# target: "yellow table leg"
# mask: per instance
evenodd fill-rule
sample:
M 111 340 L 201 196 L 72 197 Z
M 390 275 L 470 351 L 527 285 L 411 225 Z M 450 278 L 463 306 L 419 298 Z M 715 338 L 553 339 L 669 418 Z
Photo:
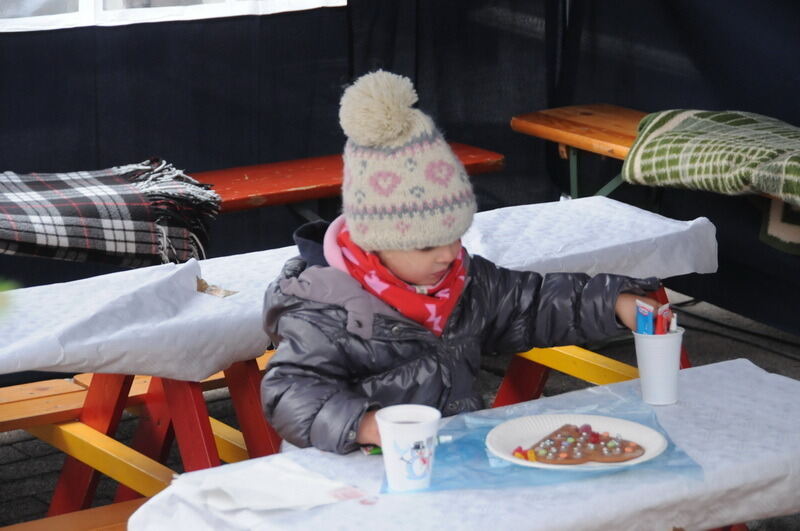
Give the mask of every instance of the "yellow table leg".
M 596 385 L 603 385 L 638 378 L 638 371 L 636 367 L 620 362 L 577 346 L 562 346 L 549 348 L 537 348 L 516 355 Z
M 220 458 L 223 462 L 230 463 L 246 460 L 249 456 L 244 439 L 243 434 L 238 430 L 210 416 L 211 425 L 215 440 L 216 445 Z

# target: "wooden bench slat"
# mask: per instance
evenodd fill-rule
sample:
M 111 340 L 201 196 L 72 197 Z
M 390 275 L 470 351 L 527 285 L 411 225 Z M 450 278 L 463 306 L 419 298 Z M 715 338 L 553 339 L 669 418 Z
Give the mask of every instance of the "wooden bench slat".
M 150 376 L 138 375 L 134 377 L 129 395 L 138 395 L 146 391 L 150 381 Z M 81 373 L 83 374 L 78 374 L 73 377 L 73 381 L 78 385 L 85 389 L 88 389 L 92 381 L 93 373 Z
M 127 527 L 127 521 L 134 512 L 150 498 L 139 498 L 137 499 L 83 510 L 61 515 L 44 518 L 16 524 L 2 528 L 6 531 L 93 531 L 99 530 L 108 531 L 114 530 L 124 531 Z
M 255 165 L 192 173 L 192 177 L 199 181 L 213 185 L 215 191 L 222 197 L 221 212 L 230 212 L 250 209 L 268 205 L 276 205 L 339 196 L 342 182 L 343 164 L 342 155 L 333 155 Z M 503 155 L 484 149 L 457 143 L 451 143 L 452 150 L 460 159 L 468 172 L 472 175 L 502 169 L 504 162 Z
M 81 391 L 30 399 L 9 404 L 0 404 L 0 431 L 8 431 L 18 429 L 26 429 L 34 426 L 72 420 L 77 418 L 83 406 L 87 393 L 86 389 Z
M 450 142 L 449 144 L 453 152 L 463 164 L 468 174 L 473 175 L 503 170 L 505 162 L 505 158 L 502 154 L 481 148 L 456 142 Z
M 513 117 L 511 121 L 512 130 L 598 154 L 624 160 L 636 136 L 638 123 L 648 113 L 608 104 L 589 104 L 548 109 Z
M 20 401 L 49 396 L 58 395 L 71 392 L 79 392 L 85 389 L 79 384 L 74 382 L 70 379 L 55 379 L 15 385 L 0 388 L 0 404 L 7 404 Z
M 198 181 L 211 184 L 222 199 L 221 212 L 228 212 L 244 210 L 270 205 L 275 205 L 336 196 L 340 191 L 343 163 L 340 155 L 327 156 L 257 165 L 229 168 L 192 174 Z

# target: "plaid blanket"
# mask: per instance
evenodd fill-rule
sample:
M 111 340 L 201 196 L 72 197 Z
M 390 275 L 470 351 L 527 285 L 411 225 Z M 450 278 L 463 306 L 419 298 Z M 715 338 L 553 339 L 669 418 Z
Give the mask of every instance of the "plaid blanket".
M 132 267 L 171 262 L 183 262 L 193 257 L 204 258 L 209 225 L 219 211 L 220 197 L 207 185 L 201 184 L 163 160 L 153 159 L 144 162 L 95 171 L 43 174 L 18 174 L 8 171 L 0 173 L 0 252 L 81 261 L 98 261 Z
M 800 129 L 779 120 L 752 113 L 729 111 L 668 110 L 647 115 L 639 124 L 637 137 L 623 165 L 622 176 L 626 182 L 655 186 L 675 186 L 730 194 L 763 193 L 800 207 Z

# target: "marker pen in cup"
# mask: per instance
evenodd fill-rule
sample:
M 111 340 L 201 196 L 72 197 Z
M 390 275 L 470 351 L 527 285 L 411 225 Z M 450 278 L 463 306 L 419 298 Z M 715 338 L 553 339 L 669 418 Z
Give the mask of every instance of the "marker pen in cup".
M 670 319 L 672 314 L 669 303 L 665 303 L 658 308 L 656 312 L 655 329 L 655 334 L 663 334 L 667 333 L 669 326 Z

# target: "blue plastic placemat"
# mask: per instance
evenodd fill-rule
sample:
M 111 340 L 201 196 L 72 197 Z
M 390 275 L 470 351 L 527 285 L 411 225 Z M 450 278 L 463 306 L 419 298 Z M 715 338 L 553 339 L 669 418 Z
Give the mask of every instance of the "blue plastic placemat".
M 645 470 L 668 474 L 677 474 L 702 480 L 702 468 L 682 450 L 676 446 L 658 422 L 654 409 L 642 401 L 634 386 L 620 384 L 598 387 L 507 407 L 459 415 L 445 424 L 439 432 L 440 438 L 452 438 L 451 442 L 442 443 L 437 447 L 430 490 L 443 490 L 473 488 L 488 489 L 545 485 L 580 480 L 608 474 L 635 474 Z M 485 447 L 485 437 L 491 429 L 508 420 L 518 417 L 541 414 L 589 414 L 609 416 L 633 421 L 655 429 L 667 439 L 668 447 L 661 455 L 638 465 L 594 471 L 552 470 L 518 466 L 491 455 Z M 386 492 L 385 481 L 381 492 Z

